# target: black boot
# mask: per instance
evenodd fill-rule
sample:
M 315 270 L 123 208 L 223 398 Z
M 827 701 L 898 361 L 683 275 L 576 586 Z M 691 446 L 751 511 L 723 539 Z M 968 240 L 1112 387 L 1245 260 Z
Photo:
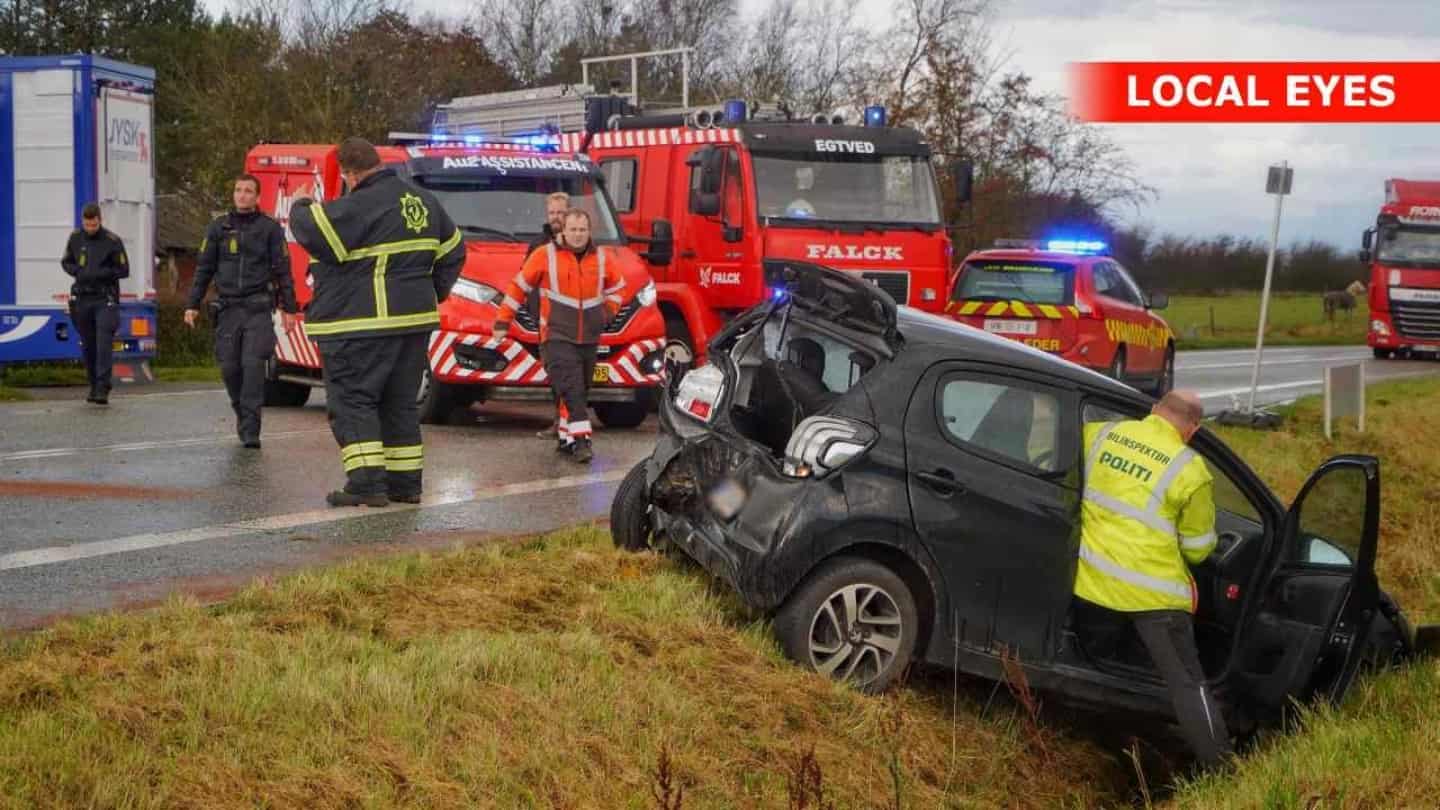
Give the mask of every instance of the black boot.
M 573 456 L 576 463 L 587 464 L 591 462 L 593 458 L 593 451 L 590 438 L 579 438 L 574 443 Z
M 388 505 L 389 499 L 385 493 L 365 494 L 356 494 L 340 490 L 330 492 L 326 497 L 327 504 L 333 507 L 353 507 L 362 505 L 372 507 L 384 507 Z

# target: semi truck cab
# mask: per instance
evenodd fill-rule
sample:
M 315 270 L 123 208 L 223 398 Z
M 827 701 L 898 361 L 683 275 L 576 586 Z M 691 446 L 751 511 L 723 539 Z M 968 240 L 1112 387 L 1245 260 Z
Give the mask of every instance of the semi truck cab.
M 1374 226 L 1363 233 L 1360 260 L 1370 268 L 1368 293 L 1370 318 L 1367 340 L 1377 358 L 1399 356 L 1434 355 L 1440 352 L 1440 181 L 1390 179 L 1385 182 L 1386 198 Z

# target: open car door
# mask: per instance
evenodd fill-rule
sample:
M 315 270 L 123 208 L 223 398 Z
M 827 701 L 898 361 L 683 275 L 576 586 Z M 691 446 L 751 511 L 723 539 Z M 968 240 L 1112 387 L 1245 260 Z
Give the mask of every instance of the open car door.
M 1260 608 L 1242 629 L 1237 657 L 1226 686 L 1230 699 L 1266 717 L 1283 711 L 1291 699 L 1304 701 L 1318 694 L 1338 702 L 1350 684 L 1360 664 L 1364 642 L 1378 606 L 1379 590 L 1374 568 L 1378 531 L 1380 494 L 1379 459 L 1369 456 L 1345 455 L 1332 458 L 1313 473 L 1289 511 L 1262 587 Z

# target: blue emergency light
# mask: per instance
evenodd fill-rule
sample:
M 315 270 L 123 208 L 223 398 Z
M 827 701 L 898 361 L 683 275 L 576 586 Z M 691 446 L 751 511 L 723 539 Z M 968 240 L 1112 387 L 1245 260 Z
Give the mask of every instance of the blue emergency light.
M 746 102 L 742 100 L 727 100 L 724 104 L 724 121 L 728 124 L 741 123 L 748 119 L 748 111 Z
M 886 124 L 886 111 L 884 107 L 880 105 L 872 105 L 864 107 L 864 126 L 869 127 L 884 127 Z
M 1103 254 L 1107 249 L 1106 243 L 1098 240 L 1076 240 L 1067 239 L 1063 240 L 1049 240 L 1046 244 L 1046 249 L 1051 252 L 1058 252 L 1078 254 Z

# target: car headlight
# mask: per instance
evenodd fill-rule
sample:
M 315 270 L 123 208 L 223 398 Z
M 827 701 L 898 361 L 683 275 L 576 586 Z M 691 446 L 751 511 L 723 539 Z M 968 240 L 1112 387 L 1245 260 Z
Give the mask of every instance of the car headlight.
M 1379 335 L 1388 336 L 1390 331 L 1387 325 L 1383 320 L 1376 319 L 1371 321 L 1371 330 Z
M 655 285 L 653 281 L 647 283 L 645 287 L 640 290 L 636 297 L 641 306 L 648 307 L 654 305 L 657 299 L 657 293 Z
M 486 304 L 497 303 L 502 297 L 500 291 L 491 286 L 462 278 L 456 281 L 450 293 L 477 303 Z

